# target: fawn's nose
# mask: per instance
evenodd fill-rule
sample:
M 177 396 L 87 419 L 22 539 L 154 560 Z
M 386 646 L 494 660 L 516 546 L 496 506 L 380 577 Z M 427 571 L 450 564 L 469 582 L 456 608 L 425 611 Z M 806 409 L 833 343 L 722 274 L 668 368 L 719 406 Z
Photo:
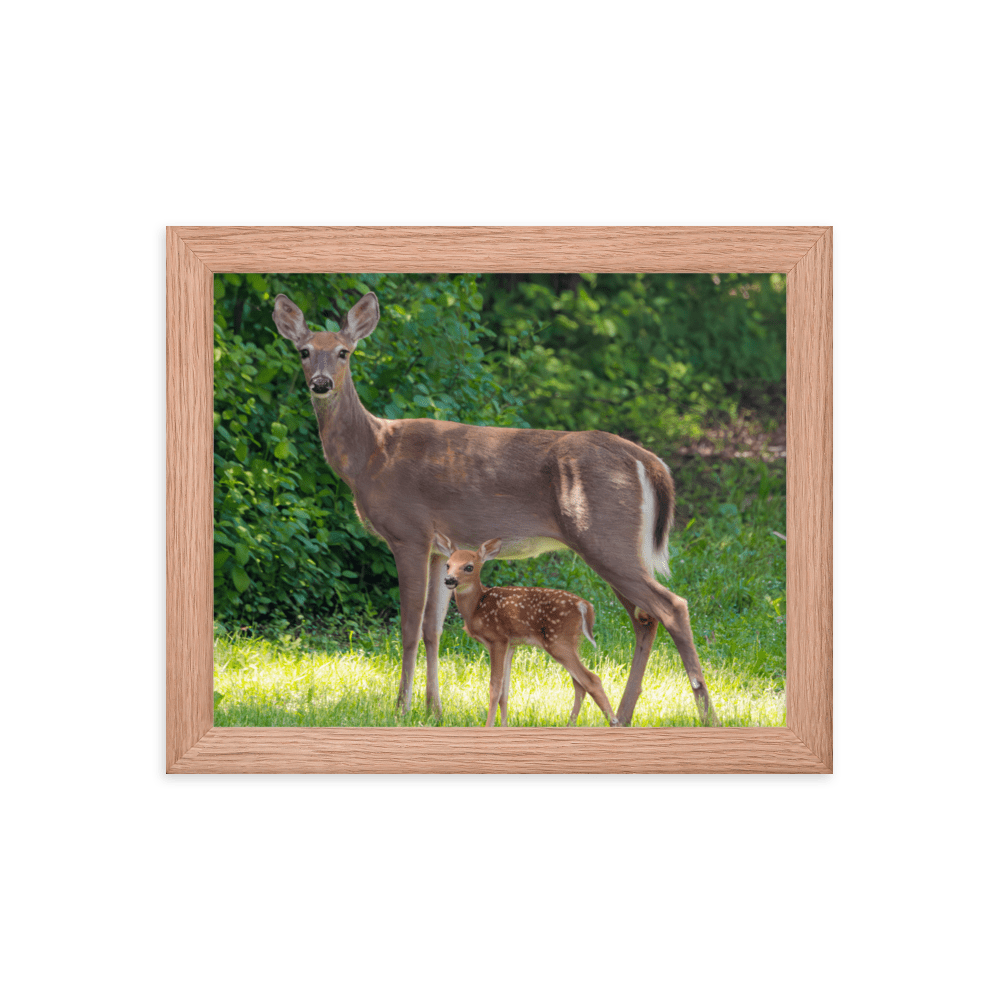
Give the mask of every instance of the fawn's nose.
M 310 383 L 310 387 L 313 393 L 320 394 L 324 394 L 330 391 L 333 387 L 332 381 L 326 377 L 321 375 L 313 378 Z
M 444 580 L 445 586 L 450 589 L 454 589 L 457 585 L 458 581 L 454 576 L 447 575 Z

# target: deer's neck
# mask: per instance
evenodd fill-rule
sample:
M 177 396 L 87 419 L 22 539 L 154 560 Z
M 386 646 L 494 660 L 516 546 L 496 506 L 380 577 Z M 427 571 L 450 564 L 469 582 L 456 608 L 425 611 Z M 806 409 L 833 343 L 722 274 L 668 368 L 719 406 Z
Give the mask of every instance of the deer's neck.
M 466 589 L 455 591 L 455 600 L 459 611 L 467 625 L 471 622 L 477 607 L 486 589 L 478 579 L 474 584 L 470 584 Z
M 341 389 L 327 397 L 311 397 L 316 414 L 319 433 L 326 460 L 343 479 L 350 485 L 378 447 L 378 419 L 365 409 L 358 396 L 352 381 L 349 376 L 344 379 Z

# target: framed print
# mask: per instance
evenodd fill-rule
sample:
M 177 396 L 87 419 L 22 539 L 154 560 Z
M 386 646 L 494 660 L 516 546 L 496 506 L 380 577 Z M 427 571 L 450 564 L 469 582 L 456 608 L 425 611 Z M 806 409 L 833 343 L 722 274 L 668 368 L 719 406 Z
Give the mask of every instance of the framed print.
M 495 773 L 594 772 L 701 773 L 832 772 L 832 231 L 827 227 L 723 228 L 668 227 L 468 228 L 285 227 L 267 228 L 172 227 L 167 230 L 167 764 L 168 773 L 434 772 Z M 213 389 L 217 299 L 241 276 L 340 275 L 361 295 L 373 278 L 488 275 L 714 275 L 773 275 L 786 297 L 787 385 L 787 561 L 785 725 L 718 723 L 704 684 L 690 627 L 671 630 L 704 725 L 620 725 L 604 691 L 568 666 L 577 694 L 573 720 L 585 686 L 612 725 L 559 728 L 553 721 L 499 728 L 473 724 L 377 725 L 215 724 L 213 674 L 214 571 L 222 566 L 234 607 L 250 584 L 242 567 L 250 556 L 246 546 L 223 539 L 223 551 L 213 553 L 213 540 L 226 532 L 213 511 L 213 435 L 219 422 Z M 378 298 L 372 290 L 356 301 L 339 301 L 337 320 L 304 314 L 278 286 L 265 287 L 288 356 L 300 355 L 311 400 L 338 399 L 353 376 L 330 359 L 349 356 L 380 320 Z M 559 461 L 570 478 L 552 487 L 583 524 L 597 518 L 611 538 L 616 524 L 599 510 L 601 477 L 595 475 L 578 489 L 573 478 L 587 462 L 569 451 Z M 643 449 L 605 434 L 614 444 L 601 460 L 639 463 L 636 507 L 658 490 L 642 467 Z M 470 503 L 488 508 L 480 524 L 505 523 L 497 490 L 465 482 L 461 490 Z M 412 685 L 413 612 L 406 626 L 407 586 L 427 595 L 425 551 L 423 581 L 399 574 L 405 633 L 410 628 L 409 678 Z M 517 469 L 530 497 L 542 494 L 555 474 L 520 463 Z M 629 616 L 645 614 L 639 605 L 658 600 L 656 594 L 627 596 L 630 576 L 603 576 L 627 594 L 622 602 Z M 646 661 L 637 655 L 619 711 L 631 717 Z M 472 451 L 493 445 L 501 418 L 477 420 Z M 431 460 L 425 457 L 400 468 L 394 495 L 400 497 Z M 294 448 L 287 425 L 269 422 L 273 452 L 284 457 Z M 438 532 L 435 567 L 488 530 L 484 526 L 458 546 Z M 551 612 L 580 639 L 571 610 L 588 629 L 585 601 Z M 390 519 L 397 567 L 414 517 Z M 577 539 L 566 543 L 596 569 L 616 546 L 609 543 L 591 552 Z M 355 507 L 363 522 L 375 500 L 352 478 Z M 431 455 L 434 444 L 414 437 L 407 455 Z M 256 377 L 257 394 L 271 400 L 266 371 Z M 415 420 L 436 442 L 440 422 Z M 399 696 L 409 705 L 405 656 Z M 510 655 L 500 705 L 506 720 Z M 517 601 L 537 600 L 538 590 L 520 588 Z M 490 723 L 497 706 L 498 686 L 491 692 Z M 327 461 L 338 446 L 323 438 Z M 542 433 L 509 428 L 507 436 Z M 418 398 L 432 408 L 430 389 Z M 500 538 L 486 558 L 503 551 Z M 676 621 L 654 610 L 665 626 Z

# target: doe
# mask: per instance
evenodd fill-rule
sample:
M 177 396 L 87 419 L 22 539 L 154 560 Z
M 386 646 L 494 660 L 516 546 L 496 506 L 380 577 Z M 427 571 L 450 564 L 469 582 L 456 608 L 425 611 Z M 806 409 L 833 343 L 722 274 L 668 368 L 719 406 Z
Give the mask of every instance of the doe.
M 489 711 L 486 725 L 493 727 L 499 703 L 502 727 L 507 725 L 507 708 L 512 659 L 515 646 L 528 644 L 541 647 L 567 670 L 573 682 L 575 698 L 568 725 L 575 725 L 585 693 L 589 693 L 613 726 L 620 725 L 598 676 L 584 665 L 577 651 L 583 635 L 597 648 L 593 635 L 594 611 L 591 603 L 567 591 L 532 587 L 483 587 L 480 578 L 482 564 L 499 553 L 504 542 L 498 538 L 485 542 L 477 551 L 457 549 L 446 536 L 437 531 L 434 538 L 437 548 L 448 557 L 444 585 L 455 594 L 456 603 L 465 623 L 465 631 L 489 649 L 491 670 Z

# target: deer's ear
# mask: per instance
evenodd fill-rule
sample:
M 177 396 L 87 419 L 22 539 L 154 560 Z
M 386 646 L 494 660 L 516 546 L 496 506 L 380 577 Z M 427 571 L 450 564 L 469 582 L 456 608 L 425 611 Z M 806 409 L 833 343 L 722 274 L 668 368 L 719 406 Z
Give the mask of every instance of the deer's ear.
M 358 301 L 348 312 L 342 331 L 356 343 L 371 334 L 379 321 L 380 313 L 377 297 L 373 292 L 369 292 Z
M 502 538 L 496 538 L 484 543 L 480 548 L 478 553 L 481 561 L 484 562 L 494 559 L 499 552 L 502 546 Z
M 446 556 L 450 556 L 456 550 L 450 539 L 446 536 L 436 531 L 434 537 L 434 544 L 438 551 Z
M 297 344 L 307 341 L 311 335 L 306 325 L 302 311 L 284 294 L 279 294 L 274 301 L 273 319 L 278 330 L 283 336 Z

